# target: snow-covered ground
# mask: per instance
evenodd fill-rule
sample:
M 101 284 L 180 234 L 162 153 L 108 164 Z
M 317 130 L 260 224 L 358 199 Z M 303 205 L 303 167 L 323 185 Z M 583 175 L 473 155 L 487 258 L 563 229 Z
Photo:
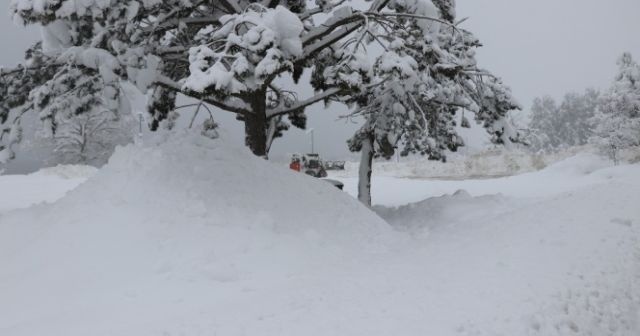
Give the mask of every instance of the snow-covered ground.
M 63 198 L 64 192 L 92 174 L 85 173 L 73 180 L 48 175 L 0 176 L 0 335 L 124 335 L 561 335 L 613 335 L 638 336 L 640 332 L 640 164 L 611 167 L 608 162 L 590 154 L 580 154 L 539 171 L 505 178 L 457 180 L 426 180 L 376 176 L 373 182 L 375 210 L 388 223 L 327 183 L 254 158 L 245 150 L 197 137 L 185 137 L 179 141 L 141 148 L 133 146 L 119 150 L 109 164 Z M 30 189 L 32 197 L 13 204 L 12 193 Z M 351 195 L 355 190 L 355 179 L 340 176 Z M 60 198 L 58 202 L 12 211 L 40 201 Z
M 61 197 L 68 191 L 73 189 L 95 173 L 96 169 L 89 166 L 62 165 L 60 166 L 43 169 L 35 173 L 27 175 L 0 175 L 0 213 L 15 209 L 26 208 L 35 204 L 43 202 L 51 202 L 55 201 Z
M 582 153 L 597 153 L 598 149 L 592 146 L 586 145 L 585 146 L 573 147 L 550 153 L 540 153 L 534 154 L 525 149 L 515 148 L 510 150 L 502 147 L 498 148 L 482 148 L 466 149 L 457 153 L 450 153 L 446 164 L 436 161 L 432 161 L 423 156 L 415 156 L 399 159 L 399 163 L 393 160 L 381 160 L 374 162 L 373 174 L 377 176 L 395 177 L 416 179 L 462 179 L 467 180 L 516 175 L 540 170 L 555 163 Z M 628 162 L 640 162 L 640 147 L 633 147 L 619 152 L 621 161 Z M 346 162 L 345 170 L 331 172 L 336 177 L 352 177 L 358 175 L 358 162 Z

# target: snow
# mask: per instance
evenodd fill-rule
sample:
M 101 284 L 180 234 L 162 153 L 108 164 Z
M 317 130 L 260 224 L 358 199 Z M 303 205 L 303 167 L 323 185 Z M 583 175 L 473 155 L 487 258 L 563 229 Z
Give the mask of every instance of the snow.
M 441 16 L 437 8 L 432 1 L 428 0 L 407 0 L 403 2 L 406 7 L 408 12 L 417 15 L 429 18 L 439 19 Z M 417 20 L 417 24 L 426 36 L 433 35 L 439 33 L 441 24 L 439 22 L 427 19 Z
M 37 14 L 46 14 L 54 9 L 56 17 L 61 18 L 69 18 L 73 16 L 82 16 L 91 14 L 97 16 L 100 11 L 95 9 L 104 9 L 109 7 L 113 1 L 109 0 L 67 0 L 63 1 L 59 0 L 12 0 L 10 4 L 10 8 L 15 11 L 26 12 L 32 11 Z
M 422 156 L 411 156 L 386 160 L 381 159 L 374 162 L 373 175 L 413 179 L 439 179 L 458 180 L 481 179 L 500 177 L 515 175 L 536 171 L 580 153 L 596 153 L 599 149 L 589 146 L 575 147 L 553 153 L 543 153 L 533 154 L 526 150 L 509 150 L 486 145 L 487 148 L 466 146 L 461 148 L 458 152 L 448 155 L 446 165 L 439 161 L 434 161 Z M 359 166 L 358 162 L 346 162 L 345 171 L 333 171 L 332 174 L 337 177 L 356 177 Z M 633 158 L 640 155 L 640 150 L 635 149 L 628 152 L 625 156 L 628 162 L 639 161 Z M 477 129 L 485 133 L 477 137 L 472 137 L 471 140 L 486 139 L 486 132 L 481 129 Z M 469 137 L 465 137 L 465 142 L 469 141 Z
M 53 56 L 58 55 L 59 53 L 72 46 L 73 38 L 69 28 L 65 22 L 61 20 L 56 20 L 45 26 L 41 26 L 42 44 L 43 42 L 42 49 L 45 54 Z
M 474 196 L 480 196 L 488 194 L 499 194 L 516 197 L 549 197 L 562 192 L 567 192 L 585 185 L 608 179 L 607 175 L 597 174 L 598 169 L 612 165 L 610 161 L 594 154 L 583 153 L 564 161 L 554 164 L 542 171 L 525 173 L 520 175 L 497 178 L 486 178 L 464 179 L 460 176 L 456 176 L 452 181 L 443 177 L 427 180 L 414 177 L 410 178 L 400 178 L 374 174 L 374 179 L 372 183 L 373 197 L 373 204 L 393 206 L 399 206 L 423 200 L 430 197 L 452 194 L 462 189 Z M 345 189 L 355 195 L 357 184 L 357 177 L 342 177 L 334 175 L 330 178 L 338 179 L 345 183 Z M 543 179 L 545 186 L 531 182 Z
M 273 11 L 269 11 L 264 15 L 265 24 L 272 29 L 278 38 L 278 43 L 283 51 L 287 54 L 294 56 L 298 56 L 302 55 L 302 43 L 300 36 L 304 30 L 304 26 L 296 14 L 293 13 L 286 8 L 280 5 L 278 5 Z
M 396 335 L 608 335 L 637 336 L 640 332 L 640 211 L 637 206 L 640 193 L 640 164 L 613 166 L 607 161 L 586 152 L 540 170 L 516 176 L 481 180 L 425 180 L 378 176 L 372 178 L 375 209 L 390 225 L 329 184 L 255 158 L 244 149 L 228 146 L 223 139 L 211 140 L 197 136 L 182 136 L 175 140 L 119 149 L 108 165 L 57 202 L 0 214 L 0 335 Z M 28 176 L 0 176 L 0 191 L 6 182 L 22 177 L 22 187 L 53 192 L 51 175 L 42 172 Z M 353 179 L 341 177 L 353 193 Z M 0 204 L 13 197 L 0 193 Z M 67 176 L 90 176 L 78 171 Z
M 190 75 L 183 83 L 183 89 L 201 92 L 210 87 L 218 91 L 237 93 L 247 89 L 254 81 L 260 84 L 266 78 L 283 68 L 292 66 L 290 62 L 303 54 L 301 35 L 304 30 L 304 25 L 297 16 L 283 6 L 279 5 L 272 9 L 262 8 L 259 12 L 249 8 L 241 14 L 225 15 L 220 18 L 222 25 L 220 29 L 214 30 L 209 26 L 200 30 L 196 39 L 201 41 L 209 38 L 218 42 L 224 41 L 224 48 L 215 51 L 208 47 L 215 43 L 209 43 L 191 48 L 189 53 Z M 252 70 L 255 79 L 240 81 L 243 77 L 247 77 Z M 226 59 L 234 59 L 230 67 L 227 63 Z M 230 53 L 235 49 L 239 49 L 244 51 Z
M 0 175 L 0 219 L 2 219 L 2 213 L 17 209 L 26 208 L 42 202 L 53 202 L 61 198 L 67 192 L 76 188 L 77 186 L 95 173 L 96 169 L 90 166 L 68 165 L 62 165 L 50 168 L 47 168 L 35 173 L 27 175 Z
M 116 82 L 118 78 L 114 71 L 120 67 L 118 60 L 106 50 L 98 48 L 70 47 L 57 59 L 63 62 L 68 62 L 70 61 L 76 64 L 80 64 L 92 69 L 98 69 L 105 83 L 111 83 Z

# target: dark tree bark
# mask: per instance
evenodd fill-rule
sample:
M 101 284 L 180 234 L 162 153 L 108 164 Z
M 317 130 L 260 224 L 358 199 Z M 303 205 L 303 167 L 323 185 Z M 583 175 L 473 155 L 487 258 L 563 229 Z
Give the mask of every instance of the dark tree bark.
M 252 110 L 243 117 L 245 125 L 245 145 L 250 148 L 254 155 L 266 158 L 268 154 L 267 151 L 267 136 L 268 120 L 266 116 L 266 92 L 263 91 L 257 92 L 248 99 Z

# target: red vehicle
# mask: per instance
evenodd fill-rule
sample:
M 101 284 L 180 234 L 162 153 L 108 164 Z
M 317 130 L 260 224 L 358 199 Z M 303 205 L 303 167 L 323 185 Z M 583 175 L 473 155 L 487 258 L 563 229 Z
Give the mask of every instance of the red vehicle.
M 318 154 L 308 154 L 301 156 L 297 154 L 294 154 L 291 159 L 290 166 L 289 164 L 290 169 L 300 172 L 303 172 L 308 175 L 315 177 L 322 178 L 327 176 L 327 173 L 323 163 L 320 158 Z
M 290 166 L 289 164 L 290 169 L 294 170 L 295 171 L 300 172 L 302 167 L 301 166 L 301 162 L 299 157 L 294 156 L 291 161 Z

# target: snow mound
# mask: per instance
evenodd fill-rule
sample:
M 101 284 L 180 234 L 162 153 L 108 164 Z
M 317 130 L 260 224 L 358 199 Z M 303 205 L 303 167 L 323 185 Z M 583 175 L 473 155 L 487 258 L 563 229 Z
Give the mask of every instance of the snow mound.
M 204 225 L 270 229 L 277 233 L 335 235 L 329 239 L 362 240 L 375 237 L 387 229 L 384 222 L 349 196 L 332 187 L 329 183 L 287 170 L 255 157 L 243 148 L 229 146 L 222 140 L 213 141 L 204 137 L 187 135 L 146 147 L 130 146 L 119 148 L 106 166 L 87 182 L 54 207 L 53 211 L 62 211 L 66 207 L 81 205 L 91 198 L 91 204 L 119 203 L 121 212 L 144 213 L 145 217 L 173 223 L 199 223 Z M 42 171 L 47 174 L 72 175 L 81 171 L 82 167 L 64 166 Z
M 80 166 L 62 165 L 51 168 L 46 168 L 28 175 L 0 175 L 0 209 L 0 214 L 17 209 L 27 208 L 32 205 L 44 202 L 53 202 L 57 200 L 67 192 L 75 188 L 98 170 L 88 166 Z
M 287 300 L 293 300 L 289 293 L 300 283 L 324 286 L 313 279 L 353 267 L 386 252 L 384 241 L 393 239 L 394 233 L 384 221 L 352 198 L 326 182 L 284 169 L 251 155 L 246 149 L 230 147 L 223 141 L 196 136 L 183 136 L 178 139 L 147 147 L 130 146 L 118 149 L 108 164 L 90 179 L 53 204 L 41 205 L 0 215 L 0 296 L 6 304 L 0 305 L 0 328 L 2 335 L 156 335 L 177 334 L 202 335 L 215 333 L 236 334 L 241 323 L 237 319 L 257 319 L 278 309 L 289 310 Z M 215 320 L 223 325 L 219 328 L 209 325 Z
M 477 215 L 485 209 L 507 209 L 514 206 L 513 202 L 501 195 L 484 195 L 473 198 L 466 190 L 459 190 L 454 193 L 436 197 L 429 198 L 425 200 L 398 207 L 375 206 L 374 210 L 389 223 L 399 230 L 419 235 L 425 235 L 434 230 L 448 229 L 460 223 L 471 223 L 480 219 Z
M 95 175 L 98 169 L 92 166 L 82 165 L 59 165 L 54 167 L 44 168 L 33 174 L 37 174 L 48 175 L 65 179 L 87 179 Z
M 607 167 L 612 166 L 612 162 L 601 156 L 593 153 L 583 152 L 557 162 L 544 169 L 547 173 L 568 175 L 573 176 L 587 175 Z

